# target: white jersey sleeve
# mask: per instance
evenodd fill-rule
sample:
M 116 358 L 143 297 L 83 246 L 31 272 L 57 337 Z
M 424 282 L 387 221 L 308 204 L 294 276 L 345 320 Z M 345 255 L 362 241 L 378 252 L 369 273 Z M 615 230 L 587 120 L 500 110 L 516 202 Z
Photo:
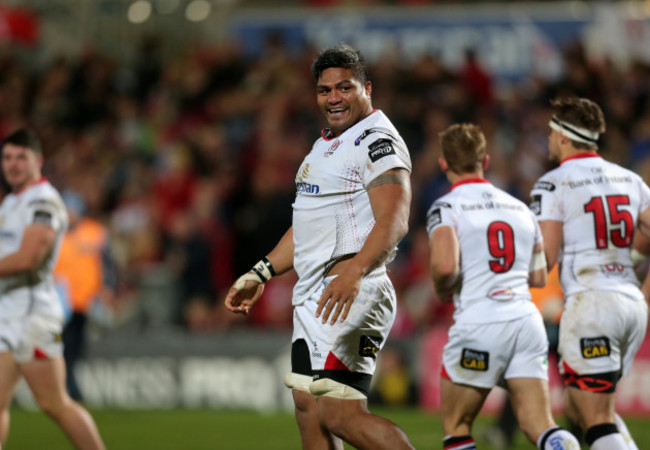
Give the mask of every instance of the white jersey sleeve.
M 411 171 L 411 162 L 409 153 L 403 141 L 394 135 L 388 129 L 377 127 L 366 129 L 355 141 L 355 145 L 358 141 L 364 151 L 356 153 L 364 159 L 359 163 L 360 171 L 360 177 L 365 187 L 378 176 L 391 169 L 400 168 Z
M 29 201 L 26 207 L 26 225 L 38 224 L 45 225 L 52 228 L 56 232 L 58 233 L 66 226 L 65 211 L 61 209 L 61 205 L 53 198 L 36 198 Z
M 452 208 L 452 205 L 442 200 L 437 200 L 432 205 L 427 214 L 426 230 L 430 237 L 436 229 L 442 226 L 450 226 L 456 230 L 457 216 L 455 212 Z
M 531 193 L 531 202 L 529 206 L 531 210 L 536 216 L 538 221 L 548 220 L 559 221 L 563 220 L 564 205 L 562 199 L 562 195 L 556 187 L 557 185 L 553 172 L 550 172 L 538 180 L 535 184 Z

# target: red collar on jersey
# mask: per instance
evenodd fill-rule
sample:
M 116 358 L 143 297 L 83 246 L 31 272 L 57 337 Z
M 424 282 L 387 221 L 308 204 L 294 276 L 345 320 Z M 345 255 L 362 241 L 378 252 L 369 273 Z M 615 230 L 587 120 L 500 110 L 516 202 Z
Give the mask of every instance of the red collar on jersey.
M 491 183 L 487 180 L 482 178 L 473 178 L 469 179 L 466 179 L 453 184 L 450 189 L 451 190 L 452 190 L 459 186 L 464 184 L 477 183 Z
M 334 139 L 339 136 L 333 136 L 331 135 L 331 131 L 329 128 L 325 128 L 321 130 L 321 136 L 324 140 L 329 141 Z M 374 108 L 370 114 L 374 114 L 377 110 L 375 109 Z M 352 126 L 356 125 L 356 123 L 353 125 Z
M 20 190 L 16 192 L 13 193 L 15 194 L 19 194 L 23 192 L 29 188 L 30 187 L 48 181 L 47 177 L 43 176 L 41 178 L 29 184 Z
M 584 158 L 596 157 L 600 157 L 602 156 L 594 152 L 583 152 L 585 153 L 580 153 L 566 158 L 561 161 L 560 164 L 562 164 L 570 160 Z

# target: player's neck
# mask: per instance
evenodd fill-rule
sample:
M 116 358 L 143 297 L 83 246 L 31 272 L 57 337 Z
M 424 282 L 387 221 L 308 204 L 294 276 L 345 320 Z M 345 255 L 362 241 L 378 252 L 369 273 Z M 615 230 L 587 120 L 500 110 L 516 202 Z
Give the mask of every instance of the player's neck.
M 45 179 L 39 172 L 38 174 L 31 178 L 27 181 L 24 183 L 19 184 L 21 185 L 12 186 L 12 193 L 14 194 L 18 194 L 22 192 L 31 186 L 32 186 L 39 183 Z
M 577 149 L 571 146 L 563 150 L 560 155 L 560 163 L 564 162 L 565 160 L 577 158 L 590 156 L 594 156 L 599 155 L 595 149 Z
M 463 174 L 458 174 L 448 169 L 447 173 L 447 177 L 449 181 L 452 185 L 462 182 L 474 179 L 483 179 L 484 175 L 482 171 L 471 172 L 461 173 Z

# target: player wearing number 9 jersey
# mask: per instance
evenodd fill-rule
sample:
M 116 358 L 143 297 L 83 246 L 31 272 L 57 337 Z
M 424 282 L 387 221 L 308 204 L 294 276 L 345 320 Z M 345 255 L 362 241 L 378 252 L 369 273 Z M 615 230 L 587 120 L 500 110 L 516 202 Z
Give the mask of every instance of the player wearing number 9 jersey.
M 636 448 L 619 417 L 614 414 L 615 388 L 620 377 L 628 372 L 646 333 L 648 309 L 634 272 L 630 252 L 636 225 L 646 235 L 650 229 L 650 189 L 637 174 L 604 160 L 597 153 L 597 138 L 606 129 L 603 113 L 595 103 L 587 99 L 573 98 L 552 100 L 554 114 L 550 122 L 549 157 L 561 165 L 540 178 L 531 192 L 531 208 L 537 216 L 544 236 L 549 271 L 559 259 L 562 286 L 565 293 L 565 311 L 561 320 L 559 341 L 560 369 L 566 386 L 565 401 L 567 412 L 583 429 L 587 443 L 594 449 L 621 449 Z
M 491 389 L 499 383 L 508 389 L 520 425 L 526 437 L 540 449 L 579 449 L 579 444 L 572 435 L 555 424 L 551 415 L 548 384 L 547 356 L 548 342 L 541 315 L 531 300 L 529 286 L 544 286 L 547 276 L 541 231 L 533 214 L 525 204 L 489 183 L 483 176 L 488 160 L 484 135 L 475 124 L 452 125 L 440 135 L 443 157 L 438 161 L 452 184 L 451 192 L 434 202 L 427 216 L 427 228 L 430 238 L 432 278 L 441 301 L 454 301 L 454 322 L 449 332 L 449 341 L 444 349 L 441 394 L 445 449 L 475 449 L 471 433 L 472 424 Z

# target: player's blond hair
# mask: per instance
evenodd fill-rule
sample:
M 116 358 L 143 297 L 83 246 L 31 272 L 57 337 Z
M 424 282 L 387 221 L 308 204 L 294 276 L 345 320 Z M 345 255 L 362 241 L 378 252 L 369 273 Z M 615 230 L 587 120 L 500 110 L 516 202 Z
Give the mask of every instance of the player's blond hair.
M 466 123 L 467 124 L 456 124 L 452 125 L 439 134 L 439 139 L 442 149 L 443 156 L 447 163 L 450 170 L 458 174 L 474 172 L 481 169 L 486 150 L 486 138 L 478 125 Z

